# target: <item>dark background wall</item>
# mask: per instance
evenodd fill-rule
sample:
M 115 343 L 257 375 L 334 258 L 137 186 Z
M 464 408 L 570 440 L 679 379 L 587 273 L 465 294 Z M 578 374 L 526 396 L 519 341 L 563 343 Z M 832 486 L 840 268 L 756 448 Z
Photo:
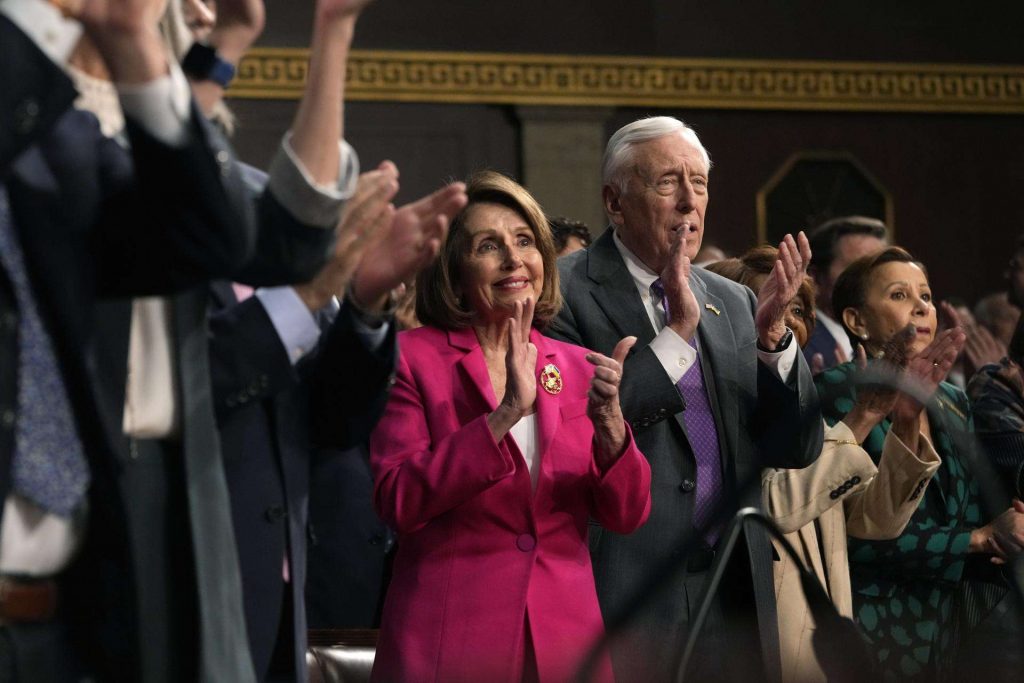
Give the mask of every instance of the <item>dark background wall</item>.
M 493 3 L 476 0 L 413 1 L 380 0 L 359 20 L 357 48 L 491 52 L 649 55 L 690 57 L 1024 64 L 1024 3 L 994 2 L 970 7 L 950 2 L 824 2 L 809 0 L 682 2 L 576 0 Z M 1001 286 L 1010 243 L 1024 228 L 1024 126 L 1020 116 L 1000 115 L 617 109 L 611 112 L 606 133 L 643 114 L 674 114 L 695 126 L 714 158 L 707 238 L 736 253 L 755 242 L 755 194 L 792 153 L 801 150 L 839 150 L 854 155 L 893 196 L 896 239 L 927 263 L 939 296 L 960 295 L 971 301 Z M 519 176 L 522 166 L 520 125 L 512 106 L 357 102 L 347 104 L 346 133 L 367 168 L 389 157 L 402 169 L 400 202 L 419 196 L 447 179 L 487 166 Z M 263 166 L 293 114 L 295 102 L 238 100 L 231 103 L 243 123 L 236 140 L 243 157 Z M 311 2 L 268 0 L 268 27 L 260 45 L 299 47 L 308 45 Z
M 518 0 L 514 2 L 489 2 L 482 0 L 378 0 L 361 17 L 355 47 L 381 49 L 643 55 L 732 58 L 828 59 L 879 61 L 1024 63 L 1024 44 L 1020 39 L 1024 16 L 1024 4 L 1011 0 L 998 0 L 972 4 L 948 0 L 635 0 Z M 293 46 L 308 43 L 312 0 L 267 0 L 268 28 L 261 44 Z

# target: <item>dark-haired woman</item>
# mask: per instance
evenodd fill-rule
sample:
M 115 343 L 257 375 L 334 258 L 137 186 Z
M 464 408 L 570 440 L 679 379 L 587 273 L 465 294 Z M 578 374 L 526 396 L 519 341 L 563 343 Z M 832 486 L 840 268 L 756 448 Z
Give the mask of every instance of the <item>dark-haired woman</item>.
M 833 291 L 833 308 L 854 344 L 863 345 L 869 356 L 877 356 L 886 343 L 910 326 L 914 335 L 908 346 L 909 363 L 933 368 L 919 388 L 919 401 L 903 394 L 886 419 L 869 433 L 862 446 L 878 462 L 887 432 L 898 423 L 902 432 L 930 442 L 943 461 L 927 487 L 923 481 L 915 492 L 921 502 L 903 533 L 892 541 L 849 540 L 849 554 L 855 617 L 873 643 L 884 680 L 934 680 L 946 673 L 955 653 L 953 634 L 957 617 L 955 600 L 969 556 L 978 555 L 1004 562 L 1024 538 L 1024 515 L 1010 508 L 986 525 L 969 460 L 969 451 L 973 446 L 970 407 L 962 391 L 943 381 L 950 366 L 931 357 L 938 319 L 926 271 L 906 250 L 892 247 L 854 262 L 840 276 Z M 816 377 L 824 417 L 832 425 L 852 408 L 856 395 L 854 363 L 844 363 Z M 963 344 L 962 332 L 950 331 L 952 343 Z M 906 444 L 915 451 L 917 443 Z

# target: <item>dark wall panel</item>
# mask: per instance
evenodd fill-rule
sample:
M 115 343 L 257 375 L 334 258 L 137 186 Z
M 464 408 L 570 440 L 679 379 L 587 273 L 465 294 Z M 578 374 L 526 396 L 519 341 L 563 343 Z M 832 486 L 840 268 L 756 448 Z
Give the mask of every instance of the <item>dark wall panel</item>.
M 462 179 L 475 170 L 490 168 L 518 177 L 520 167 L 518 126 L 511 116 L 508 108 L 483 105 L 448 105 L 381 103 L 348 103 L 346 111 L 346 138 L 358 152 L 364 170 L 369 170 L 386 158 L 395 162 L 400 172 L 400 189 L 396 202 L 400 204 L 424 195 L 451 179 Z M 265 169 L 293 116 L 297 103 L 265 100 L 236 100 L 230 104 L 240 119 L 234 142 L 243 160 Z
M 1024 4 L 1016 0 L 995 0 L 972 6 L 950 0 L 900 0 L 896 2 L 863 2 L 808 0 L 611 0 L 523 0 L 497 3 L 478 0 L 440 0 L 436 2 L 377 0 L 359 21 L 356 47 L 382 49 L 649 55 L 692 57 L 994 63 L 1024 63 L 1024 41 L 1020 41 Z M 308 44 L 312 1 L 268 0 L 268 28 L 261 44 L 295 46 Z

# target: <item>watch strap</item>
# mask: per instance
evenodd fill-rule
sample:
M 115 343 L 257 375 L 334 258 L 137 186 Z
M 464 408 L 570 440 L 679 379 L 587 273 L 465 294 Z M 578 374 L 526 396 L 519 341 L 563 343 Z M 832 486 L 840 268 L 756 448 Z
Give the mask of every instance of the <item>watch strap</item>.
M 182 70 L 189 76 L 197 80 L 210 80 L 227 89 L 236 72 L 235 66 L 220 57 L 215 48 L 197 41 L 192 45 L 182 61 Z

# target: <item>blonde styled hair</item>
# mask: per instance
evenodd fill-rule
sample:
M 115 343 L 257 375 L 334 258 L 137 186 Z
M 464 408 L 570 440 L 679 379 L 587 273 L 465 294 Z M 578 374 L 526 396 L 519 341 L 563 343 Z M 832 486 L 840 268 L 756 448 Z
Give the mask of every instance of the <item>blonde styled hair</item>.
M 475 206 L 482 203 L 493 203 L 509 208 L 521 216 L 532 230 L 544 267 L 542 291 L 535 308 L 533 326 L 541 330 L 560 310 L 562 303 L 557 265 L 557 254 L 550 226 L 541 207 L 525 188 L 507 176 L 494 171 L 483 171 L 473 175 L 466 181 L 467 205 L 452 221 L 447 239 L 434 263 L 422 271 L 417 279 L 416 315 L 423 324 L 449 330 L 469 327 L 475 313 L 466 308 L 459 295 L 462 267 L 469 252 L 470 240 L 465 224 L 468 216 Z

